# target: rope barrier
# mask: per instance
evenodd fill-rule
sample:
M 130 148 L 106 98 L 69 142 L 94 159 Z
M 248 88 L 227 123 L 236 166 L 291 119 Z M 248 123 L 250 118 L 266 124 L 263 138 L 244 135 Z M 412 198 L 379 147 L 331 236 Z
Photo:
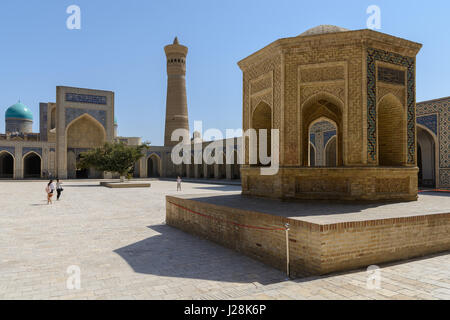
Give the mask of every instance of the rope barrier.
M 434 189 L 430 190 L 421 190 L 417 191 L 420 193 L 427 192 L 450 192 L 450 190 L 440 189 Z
M 285 228 L 270 228 L 254 226 L 241 224 L 228 220 L 222 219 L 208 215 L 192 210 L 183 206 L 177 204 L 170 201 L 167 201 L 171 204 L 182 209 L 200 216 L 216 220 L 222 222 L 228 223 L 239 227 L 253 229 L 269 231 L 285 231 Z

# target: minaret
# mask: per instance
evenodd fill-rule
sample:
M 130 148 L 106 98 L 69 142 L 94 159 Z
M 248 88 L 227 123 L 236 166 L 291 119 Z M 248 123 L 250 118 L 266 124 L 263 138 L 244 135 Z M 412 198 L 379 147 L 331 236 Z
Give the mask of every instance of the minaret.
M 164 47 L 167 60 L 167 70 L 168 78 L 167 89 L 166 112 L 164 146 L 175 146 L 179 141 L 171 141 L 171 134 L 176 129 L 181 128 L 189 130 L 185 77 L 186 69 L 186 56 L 188 51 L 187 47 L 179 44 L 176 36 L 173 43 Z

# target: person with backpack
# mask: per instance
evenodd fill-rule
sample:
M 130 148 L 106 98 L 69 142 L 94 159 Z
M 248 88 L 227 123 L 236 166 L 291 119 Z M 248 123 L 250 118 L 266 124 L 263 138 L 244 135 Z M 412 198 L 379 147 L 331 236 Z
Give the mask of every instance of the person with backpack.
M 50 180 L 46 187 L 47 197 L 47 204 L 52 204 L 52 200 L 54 189 L 54 187 L 53 180 Z

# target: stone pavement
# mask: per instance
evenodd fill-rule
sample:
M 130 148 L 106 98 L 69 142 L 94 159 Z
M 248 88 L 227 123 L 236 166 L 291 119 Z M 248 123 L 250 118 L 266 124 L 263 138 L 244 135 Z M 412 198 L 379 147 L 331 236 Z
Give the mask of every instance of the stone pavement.
M 176 184 L 171 181 L 152 181 L 152 188 L 126 189 L 111 189 L 98 186 L 98 181 L 65 181 L 62 200 L 46 206 L 44 187 L 46 182 L 0 182 L 0 299 L 450 299 L 450 253 L 383 266 L 380 272 L 381 278 L 380 289 L 367 289 L 368 273 L 364 270 L 321 277 L 314 277 L 286 281 L 282 272 L 230 250 L 165 225 L 165 194 L 176 194 Z M 234 192 L 240 190 L 240 186 L 184 183 L 182 193 L 191 194 Z M 67 289 L 67 281 L 73 277 L 71 266 L 80 267 L 80 289 Z

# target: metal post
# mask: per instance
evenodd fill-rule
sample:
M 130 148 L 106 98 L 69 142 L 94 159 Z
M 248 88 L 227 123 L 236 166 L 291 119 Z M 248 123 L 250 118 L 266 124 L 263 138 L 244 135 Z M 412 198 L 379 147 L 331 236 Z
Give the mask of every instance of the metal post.
M 286 262 L 287 274 L 287 278 L 288 280 L 290 276 L 289 263 L 289 232 L 290 224 L 288 223 L 285 224 L 286 238 Z

